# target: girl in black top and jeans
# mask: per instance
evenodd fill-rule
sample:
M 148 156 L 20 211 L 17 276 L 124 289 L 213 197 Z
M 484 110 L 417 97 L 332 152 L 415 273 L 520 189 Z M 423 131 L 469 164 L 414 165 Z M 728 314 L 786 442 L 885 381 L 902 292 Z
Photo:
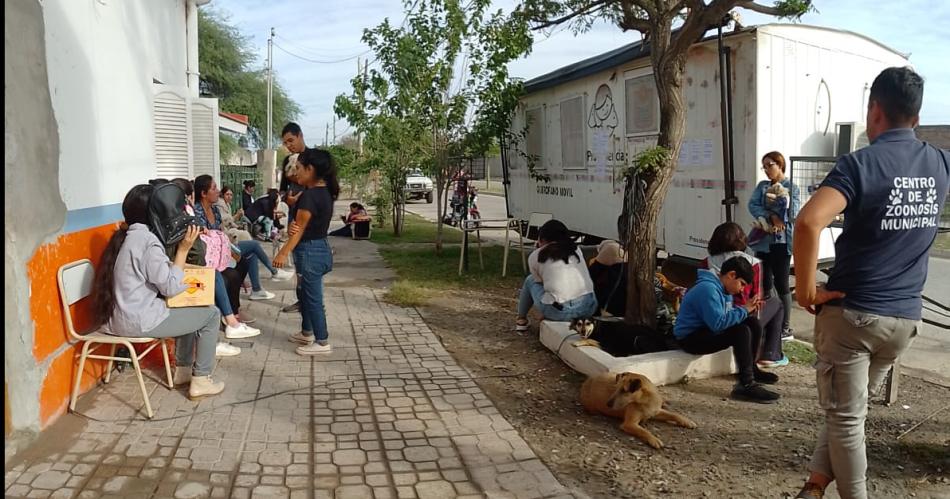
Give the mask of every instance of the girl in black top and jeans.
M 298 278 L 297 291 L 302 319 L 302 331 L 290 335 L 290 340 L 302 344 L 296 351 L 301 355 L 312 355 L 332 352 L 329 341 L 323 295 L 323 276 L 332 270 L 332 252 L 326 238 L 334 203 L 340 191 L 335 163 L 328 151 L 309 148 L 299 155 L 296 181 L 305 188 L 296 204 L 297 211 L 290 229 L 291 238 L 282 248 L 274 260 L 274 266 L 281 267 L 285 265 L 289 254 L 293 252 Z

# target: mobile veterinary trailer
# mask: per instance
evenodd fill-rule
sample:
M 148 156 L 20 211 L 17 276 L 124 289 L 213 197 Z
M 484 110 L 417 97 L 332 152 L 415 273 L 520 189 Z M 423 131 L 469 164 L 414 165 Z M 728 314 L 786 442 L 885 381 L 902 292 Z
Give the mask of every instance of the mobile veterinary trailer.
M 529 122 L 525 140 L 517 147 L 536 159 L 535 170 L 550 177 L 549 183 L 532 179 L 521 154 L 509 154 L 509 209 L 513 217 L 527 221 L 532 212 L 551 213 L 575 232 L 618 240 L 617 219 L 621 212 L 624 184 L 622 171 L 638 153 L 655 145 L 659 129 L 659 104 L 647 50 L 638 42 L 551 72 L 526 82 L 526 93 L 513 121 L 513 130 L 520 130 Z M 748 230 L 753 220 L 746 207 L 757 182 L 766 179 L 759 160 L 768 151 L 779 150 L 788 158 L 796 156 L 834 156 L 837 122 L 864 122 L 870 86 L 877 74 L 886 67 L 909 65 L 907 57 L 863 35 L 840 30 L 802 25 L 771 24 L 743 29 L 724 35 L 724 46 L 728 47 L 735 190 L 734 220 Z M 688 129 L 658 224 L 657 246 L 673 256 L 697 259 L 705 257 L 707 240 L 716 226 L 726 220 L 719 74 L 719 54 L 716 38 L 707 38 L 690 48 L 684 84 Z M 833 239 L 838 229 L 823 230 L 819 259 L 833 259 Z M 806 187 L 801 193 L 803 205 L 811 193 Z

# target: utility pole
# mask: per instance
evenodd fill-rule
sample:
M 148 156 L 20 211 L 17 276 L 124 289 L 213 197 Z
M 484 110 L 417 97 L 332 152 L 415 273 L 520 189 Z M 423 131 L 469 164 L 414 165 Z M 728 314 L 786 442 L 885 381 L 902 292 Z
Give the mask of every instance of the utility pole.
M 329 124 L 326 124 L 326 130 L 325 135 L 324 146 L 325 148 L 328 144 L 329 132 Z
M 335 123 L 336 119 L 334 114 L 333 120 L 333 124 L 332 126 L 333 136 L 332 134 L 333 139 L 331 140 L 333 140 L 332 144 L 335 144 L 337 139 Z
M 275 35 L 275 30 L 272 26 L 268 43 L 268 55 L 267 60 L 268 64 L 267 71 L 267 104 L 266 108 L 267 130 L 267 139 L 266 146 L 269 151 L 273 146 L 272 137 L 272 132 L 273 128 L 272 123 L 273 116 L 272 101 L 273 91 L 272 93 L 273 77 L 273 53 L 272 49 L 273 45 L 273 39 Z

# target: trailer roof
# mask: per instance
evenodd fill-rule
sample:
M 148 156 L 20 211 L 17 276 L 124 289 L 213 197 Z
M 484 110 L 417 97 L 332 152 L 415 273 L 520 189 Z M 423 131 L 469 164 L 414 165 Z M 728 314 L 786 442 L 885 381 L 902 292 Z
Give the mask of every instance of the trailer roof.
M 649 55 L 649 43 L 645 47 L 641 40 L 598 55 L 560 68 L 525 82 L 525 92 L 529 94 L 600 72 L 631 61 L 643 58 Z M 723 34 L 725 38 L 743 34 L 751 33 L 759 29 L 771 27 L 794 28 L 799 27 L 830 31 L 861 37 L 876 44 L 889 51 L 893 52 L 906 58 L 907 54 L 899 52 L 867 36 L 846 30 L 801 24 L 792 24 L 770 23 L 771 24 L 749 26 Z M 714 39 L 718 36 L 714 34 L 704 38 L 700 43 Z

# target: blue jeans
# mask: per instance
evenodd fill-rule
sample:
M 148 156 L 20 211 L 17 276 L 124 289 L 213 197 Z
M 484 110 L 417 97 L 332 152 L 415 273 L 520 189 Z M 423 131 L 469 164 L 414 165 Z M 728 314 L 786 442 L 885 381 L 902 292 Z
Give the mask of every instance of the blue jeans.
M 253 291 L 260 291 L 262 287 L 260 282 L 260 278 L 258 261 L 263 264 L 272 274 L 276 274 L 276 271 L 272 265 L 271 261 L 259 242 L 254 240 L 248 240 L 246 241 L 237 241 L 236 246 L 241 250 L 242 258 L 248 259 L 249 266 L 248 273 L 252 286 Z
M 297 282 L 297 296 L 300 303 L 300 311 L 302 318 L 302 333 L 307 336 L 314 334 L 317 342 L 324 344 L 328 341 L 328 332 L 323 295 L 323 276 L 331 271 L 333 263 L 331 249 L 328 240 L 324 239 L 302 240 L 293 251 L 294 260 L 298 277 Z
M 592 292 L 561 304 L 561 310 L 551 304 L 542 303 L 541 299 L 545 291 L 542 283 L 536 282 L 533 275 L 528 275 L 525 279 L 520 295 L 518 307 L 518 317 L 526 317 L 532 306 L 536 306 L 546 320 L 559 321 L 569 321 L 575 318 L 589 317 L 595 315 L 597 308 L 597 301 L 594 293 Z
M 215 305 L 219 310 L 222 316 L 227 316 L 233 314 L 228 294 L 225 280 L 222 275 L 221 272 L 215 271 L 215 280 L 214 299 Z

